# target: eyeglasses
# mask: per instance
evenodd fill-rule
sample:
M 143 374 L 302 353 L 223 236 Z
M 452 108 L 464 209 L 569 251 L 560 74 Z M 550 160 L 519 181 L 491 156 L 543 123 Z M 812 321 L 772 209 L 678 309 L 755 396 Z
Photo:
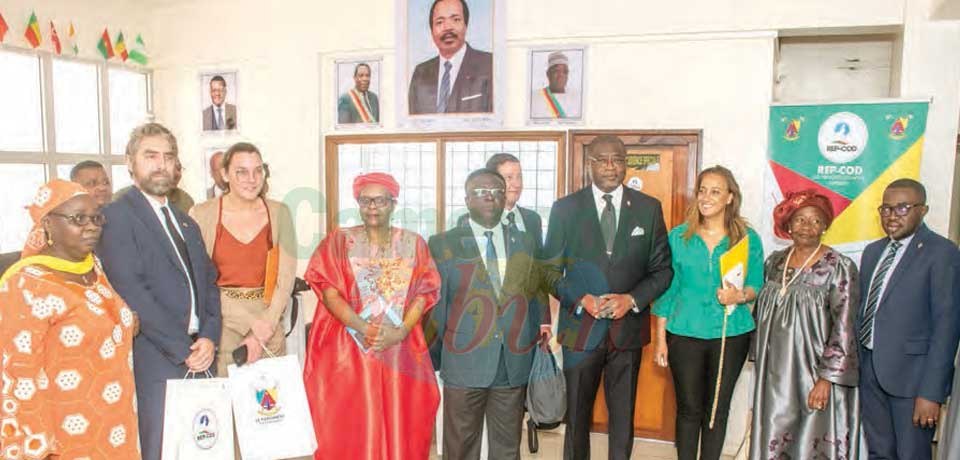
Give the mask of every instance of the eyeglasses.
M 392 197 L 379 196 L 377 197 L 361 197 L 357 199 L 359 206 L 363 208 L 368 208 L 372 205 L 374 205 L 378 208 L 384 207 L 395 201 Z
M 588 156 L 587 159 L 593 163 L 600 163 L 601 165 L 618 166 L 616 167 L 625 166 L 626 162 L 626 158 L 618 156 L 596 157 L 592 157 Z
M 106 223 L 106 217 L 102 214 L 92 214 L 94 215 L 81 214 L 67 215 L 59 213 L 51 212 L 47 214 L 67 219 L 72 225 L 80 227 L 86 226 L 87 224 L 91 223 L 96 226 L 101 227 Z
M 505 190 L 502 188 L 476 188 L 470 191 L 470 193 L 474 198 L 502 198 L 505 194 Z
M 894 206 L 886 205 L 882 205 L 877 208 L 880 215 L 887 218 L 892 213 L 899 217 L 903 217 L 909 214 L 912 209 L 919 207 L 924 206 L 924 203 L 920 203 L 906 204 L 902 203 Z

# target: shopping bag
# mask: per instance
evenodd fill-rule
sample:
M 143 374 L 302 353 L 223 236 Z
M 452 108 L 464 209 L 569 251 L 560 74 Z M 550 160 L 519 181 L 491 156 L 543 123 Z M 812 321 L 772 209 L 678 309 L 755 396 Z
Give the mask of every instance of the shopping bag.
M 234 414 L 234 419 L 241 456 L 245 460 L 272 460 L 313 455 L 317 447 L 316 439 L 303 382 L 302 371 L 295 355 L 264 358 L 250 364 L 240 366 L 232 365 L 228 366 L 229 386 Z
M 564 374 L 557 364 L 556 359 L 551 351 L 537 347 L 533 360 L 526 396 L 526 406 L 532 420 L 538 424 L 547 424 L 561 421 L 565 415 L 566 407 L 566 390 Z
M 233 414 L 227 378 L 186 378 L 177 380 L 168 380 L 166 386 L 162 447 L 162 460 L 234 460 Z

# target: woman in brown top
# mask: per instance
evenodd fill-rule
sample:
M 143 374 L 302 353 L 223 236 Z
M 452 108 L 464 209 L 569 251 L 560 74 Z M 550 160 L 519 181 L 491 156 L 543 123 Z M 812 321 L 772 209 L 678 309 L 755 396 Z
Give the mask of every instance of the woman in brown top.
M 266 346 L 274 355 L 284 354 L 284 332 L 280 322 L 292 291 L 296 267 L 294 253 L 296 241 L 291 215 L 285 204 L 264 198 L 265 168 L 260 151 L 254 145 L 247 143 L 236 143 L 222 157 L 221 170 L 227 185 L 227 191 L 223 196 L 212 199 L 194 207 L 190 213 L 199 225 L 207 250 L 219 273 L 217 283 L 221 290 L 223 328 L 217 362 L 218 376 L 226 376 L 227 367 L 234 362 L 232 353 L 236 348 L 246 345 L 249 364 L 255 361 L 263 355 L 262 346 Z

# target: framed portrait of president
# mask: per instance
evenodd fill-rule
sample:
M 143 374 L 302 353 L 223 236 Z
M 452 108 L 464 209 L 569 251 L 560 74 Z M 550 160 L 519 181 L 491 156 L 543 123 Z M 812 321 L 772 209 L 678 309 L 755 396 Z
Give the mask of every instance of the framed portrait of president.
M 498 124 L 502 113 L 502 104 L 498 98 L 503 90 L 502 78 L 505 56 L 504 11 L 506 0 L 397 0 L 398 4 L 398 74 L 398 119 L 401 125 L 417 127 L 473 127 Z
M 536 49 L 531 50 L 529 59 L 528 120 L 530 124 L 580 124 L 584 119 L 585 67 L 585 57 L 586 51 L 583 46 L 572 47 Z
M 382 58 L 377 57 L 343 60 L 336 60 L 335 65 L 335 80 L 338 97 L 336 106 L 335 125 L 336 129 L 364 128 L 374 128 L 382 126 L 380 97 L 381 67 Z
M 199 76 L 201 104 L 201 129 L 204 134 L 229 133 L 238 131 L 239 127 L 238 108 L 238 72 L 234 70 L 202 72 Z

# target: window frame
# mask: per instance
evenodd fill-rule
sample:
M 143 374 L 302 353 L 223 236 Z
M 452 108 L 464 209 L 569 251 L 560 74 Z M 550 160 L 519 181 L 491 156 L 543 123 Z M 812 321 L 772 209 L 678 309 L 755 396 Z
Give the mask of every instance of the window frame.
M 90 58 L 56 54 L 50 51 L 25 49 L 0 44 L 0 52 L 16 53 L 38 58 L 40 62 L 40 71 L 41 129 L 42 135 L 41 150 L 37 152 L 6 150 L 0 149 L 0 164 L 42 164 L 45 168 L 47 181 L 57 177 L 68 181 L 70 177 L 58 177 L 57 172 L 57 165 L 74 164 L 88 160 L 93 160 L 102 163 L 111 182 L 115 182 L 112 170 L 114 165 L 125 165 L 125 152 L 112 152 L 110 117 L 110 101 L 109 70 L 116 69 L 140 73 L 146 76 L 147 117 L 152 118 L 154 109 L 153 86 L 153 70 L 149 68 L 133 67 L 119 63 Z M 56 138 L 53 81 L 53 59 L 94 65 L 98 70 L 98 106 L 100 149 L 99 153 L 65 153 L 56 150 Z
M 546 142 L 557 142 L 556 198 L 566 195 L 567 155 L 567 132 L 558 130 L 525 131 L 440 132 L 380 134 L 349 134 L 324 136 L 324 161 L 322 162 L 325 194 L 325 222 L 321 222 L 328 233 L 338 228 L 337 219 L 339 212 L 339 147 L 344 144 L 369 144 L 415 142 L 427 143 L 433 141 L 436 145 L 436 185 L 437 233 L 443 232 L 446 219 L 446 142 L 521 142 L 525 141 Z

